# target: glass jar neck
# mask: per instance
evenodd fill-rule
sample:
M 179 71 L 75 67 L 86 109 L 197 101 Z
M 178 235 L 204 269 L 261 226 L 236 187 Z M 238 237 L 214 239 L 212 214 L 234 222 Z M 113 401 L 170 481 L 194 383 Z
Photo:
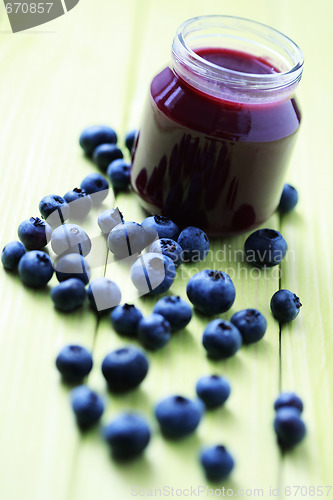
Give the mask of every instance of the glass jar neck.
M 246 19 L 228 16 L 213 15 L 197 17 L 184 22 L 178 29 L 172 45 L 172 61 L 173 71 L 188 84 L 198 90 L 215 98 L 241 103 L 246 102 L 260 103 L 278 101 L 289 98 L 293 93 L 302 75 L 303 67 L 303 56 L 301 51 L 295 43 L 283 34 L 263 24 Z M 202 57 L 196 51 L 207 48 L 220 49 L 245 53 L 267 62 L 276 71 L 265 74 L 249 73 L 218 65 Z

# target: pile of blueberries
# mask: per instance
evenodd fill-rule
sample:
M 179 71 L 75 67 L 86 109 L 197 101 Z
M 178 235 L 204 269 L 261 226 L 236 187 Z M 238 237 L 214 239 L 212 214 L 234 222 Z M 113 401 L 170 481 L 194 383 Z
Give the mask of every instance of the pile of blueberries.
M 23 283 L 31 287 L 44 287 L 55 273 L 59 283 L 50 292 L 56 308 L 62 311 L 71 311 L 83 305 L 87 295 L 93 309 L 99 313 L 108 311 L 114 329 L 119 335 L 137 338 L 145 349 L 153 351 L 162 348 L 170 341 L 173 332 L 185 328 L 192 319 L 192 307 L 179 296 L 164 296 L 157 301 L 151 314 L 145 317 L 134 304 L 121 304 L 121 291 L 116 283 L 104 277 L 93 279 L 86 290 L 91 275 L 89 264 L 85 258 L 91 250 L 91 239 L 79 225 L 65 222 L 70 218 L 82 221 L 94 205 L 98 206 L 108 194 L 109 184 L 103 175 L 94 172 L 84 178 L 81 185 L 62 196 L 48 195 L 41 200 L 39 206 L 41 217 L 32 217 L 22 222 L 18 228 L 19 241 L 8 243 L 2 251 L 2 264 L 9 271 L 17 270 Z M 209 238 L 200 228 L 188 227 L 181 230 L 172 220 L 162 216 L 150 216 L 139 223 L 124 220 L 120 211 L 116 208 L 103 211 L 98 218 L 98 224 L 116 260 L 131 257 L 131 280 L 141 295 L 156 295 L 168 291 L 176 277 L 176 269 L 185 262 L 197 262 L 205 259 L 209 250 Z M 163 435 L 172 438 L 183 438 L 196 430 L 206 409 L 218 408 L 226 402 L 231 390 L 227 379 L 216 374 L 200 377 L 196 385 L 197 399 L 192 400 L 180 395 L 173 395 L 159 402 L 155 408 L 155 415 Z M 229 321 L 218 319 L 209 322 L 203 333 L 202 344 L 211 359 L 226 359 L 235 354 L 242 345 L 257 342 L 264 336 L 267 325 L 265 317 L 254 308 L 235 312 Z M 117 136 L 114 130 L 104 125 L 86 128 L 80 136 L 80 144 L 85 152 L 108 177 L 115 191 L 129 188 L 130 165 L 124 161 L 122 152 L 117 146 Z M 186 290 L 189 300 L 198 311 L 208 316 L 226 313 L 234 303 L 236 292 L 233 282 L 227 274 L 220 270 L 204 269 L 189 279 Z M 147 375 L 150 365 L 145 352 L 131 345 L 108 353 L 102 364 L 102 372 L 110 392 L 124 392 L 138 387 Z M 133 412 L 120 415 L 104 428 L 104 436 L 116 458 L 131 458 L 141 453 L 150 441 L 151 431 L 144 417 Z M 244 249 L 247 262 L 258 267 L 270 267 L 280 264 L 287 252 L 287 243 L 278 231 L 266 228 L 253 232 L 246 240 Z M 280 446 L 286 447 L 296 445 L 305 436 L 305 425 L 299 416 L 304 406 L 295 394 L 281 394 L 275 404 L 277 412 L 274 426 Z M 66 382 L 81 384 L 93 367 L 93 360 L 89 351 L 80 345 L 68 345 L 62 349 L 56 360 L 56 366 Z M 71 393 L 72 406 L 79 426 L 88 427 L 99 422 L 104 410 L 104 403 L 101 397 L 85 385 L 78 385 Z M 235 461 L 223 445 L 203 449 L 200 459 L 208 478 L 215 481 L 225 478 L 233 468 Z M 295 319 L 300 310 L 301 304 L 298 297 L 288 290 L 278 290 L 271 299 L 272 314 L 281 324 Z M 288 213 L 297 203 L 297 192 L 291 185 L 285 185 L 279 207 L 280 213 Z M 126 146 L 131 153 L 137 132 L 133 131 L 126 135 Z M 54 263 L 46 252 L 41 250 L 49 243 L 57 257 Z
M 276 414 L 274 422 L 274 428 L 277 435 L 278 442 L 282 449 L 288 449 L 293 447 L 303 440 L 306 433 L 306 428 L 304 422 L 301 417 L 301 414 L 303 410 L 303 404 L 301 399 L 294 393 L 287 392 L 280 395 L 275 402 L 274 407 Z

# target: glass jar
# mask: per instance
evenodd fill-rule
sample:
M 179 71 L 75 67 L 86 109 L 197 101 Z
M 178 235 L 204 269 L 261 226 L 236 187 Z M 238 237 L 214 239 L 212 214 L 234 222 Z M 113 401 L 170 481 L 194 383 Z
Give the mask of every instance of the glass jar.
M 193 225 L 203 228 L 208 234 L 220 236 L 245 232 L 263 223 L 277 208 L 283 187 L 285 171 L 300 123 L 300 113 L 293 95 L 302 74 L 303 64 L 302 52 L 295 43 L 281 33 L 267 26 L 250 20 L 227 16 L 203 16 L 188 20 L 179 27 L 172 45 L 172 64 L 161 71 L 152 81 L 138 138 L 133 153 L 131 183 L 143 206 L 149 213 L 168 216 L 181 226 Z

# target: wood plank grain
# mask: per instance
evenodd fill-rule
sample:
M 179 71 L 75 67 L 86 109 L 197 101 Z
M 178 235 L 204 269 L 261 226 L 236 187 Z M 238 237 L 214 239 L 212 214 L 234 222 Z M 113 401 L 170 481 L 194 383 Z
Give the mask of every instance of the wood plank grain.
M 318 99 L 314 98 L 316 90 L 314 83 L 319 66 L 316 56 L 320 49 L 323 59 L 329 56 L 329 48 L 321 44 L 320 38 L 304 40 L 305 50 L 308 55 L 306 72 L 299 94 L 301 104 L 303 104 L 304 118 L 299 139 L 294 156 L 294 163 L 288 178 L 299 190 L 300 201 L 295 213 L 283 218 L 281 227 L 290 247 L 294 250 L 295 259 L 283 263 L 282 287 L 290 289 L 300 297 L 303 305 L 298 318 L 291 324 L 282 329 L 282 383 L 285 390 L 296 390 L 304 399 L 305 407 L 304 416 L 308 429 L 308 437 L 293 453 L 286 455 L 284 460 L 283 479 L 285 484 L 322 485 L 331 483 L 332 473 L 330 451 L 333 440 L 332 427 L 326 423 L 332 420 L 333 391 L 332 386 L 333 374 L 330 360 L 333 350 L 333 341 L 331 333 L 332 311 L 330 304 L 333 277 L 331 260 L 332 240 L 330 208 L 332 201 L 333 176 L 331 167 L 332 161 L 332 150 L 328 146 L 332 132 L 332 125 L 330 115 L 332 108 L 331 93 L 326 81 L 321 86 L 321 102 L 325 103 L 325 112 L 319 105 Z M 322 19 L 322 30 L 326 29 L 328 22 Z
M 94 123 L 109 123 L 120 130 L 124 100 L 123 82 L 127 81 L 130 40 L 124 36 L 121 51 L 113 50 L 112 61 L 105 49 L 123 36 L 122 19 L 132 19 L 134 2 L 128 1 L 122 8 L 106 3 L 103 7 L 105 18 L 104 31 L 100 30 L 101 11 L 94 5 L 80 6 L 71 13 L 52 23 L 53 32 L 47 32 L 41 27 L 35 31 L 13 35 L 1 32 L 0 57 L 2 68 L 0 85 L 1 103 L 0 166 L 2 175 L 0 240 L 4 243 L 17 238 L 17 227 L 20 221 L 38 213 L 38 202 L 45 194 L 56 193 L 63 194 L 79 184 L 82 178 L 96 169 L 83 156 L 78 145 L 78 136 L 83 126 Z M 60 382 L 54 363 L 57 353 L 64 344 L 78 343 L 92 349 L 97 321 L 88 307 L 69 315 L 56 312 L 49 297 L 49 289 L 58 282 L 54 277 L 47 289 L 34 292 L 22 286 L 18 278 L 5 272 L 1 266 L 0 290 L 3 320 L 0 338 L 0 394 L 7 407 L 1 418 L 0 436 L 3 453 L 0 458 L 2 475 L 0 498 L 23 499 L 65 499 L 69 494 L 73 477 L 73 469 L 81 438 L 74 425 L 69 403 L 69 389 Z M 99 234 L 96 211 L 87 218 L 84 224 L 90 235 Z M 112 19 L 112 34 L 107 28 L 107 19 Z M 1 18 L 1 29 L 6 30 L 5 17 Z M 106 252 L 104 242 L 103 251 L 105 260 Z
M 333 11 L 331 3 L 319 2 L 317 14 L 313 15 L 312 6 L 308 1 L 301 6 L 298 1 L 279 9 L 275 8 L 276 14 L 288 21 L 290 33 L 299 43 L 305 55 L 305 65 L 304 76 L 299 87 L 298 96 L 303 114 L 302 126 L 293 156 L 287 180 L 298 188 L 300 200 L 295 212 L 283 218 L 281 222 L 281 230 L 294 254 L 294 258 L 283 263 L 281 286 L 298 294 L 303 305 L 298 318 L 291 324 L 283 327 L 281 339 L 282 374 L 282 390 L 293 390 L 301 395 L 305 404 L 304 417 L 308 431 L 307 439 L 292 452 L 284 455 L 281 486 L 288 485 L 322 486 L 332 484 L 331 445 L 333 441 L 332 428 L 328 423 L 332 420 L 333 388 L 332 365 L 329 360 L 333 350 L 333 344 L 330 326 L 332 322 L 332 311 L 330 304 L 333 277 L 331 260 L 332 240 L 330 217 L 331 195 L 333 185 L 331 136 L 332 132 L 331 116 L 333 103 L 329 81 L 329 77 L 322 78 L 323 62 L 330 58 L 330 48 L 323 42 Z M 298 23 L 291 22 L 296 15 L 300 17 Z M 311 493 L 304 488 L 304 492 L 309 497 Z M 303 30 L 307 24 L 311 30 Z

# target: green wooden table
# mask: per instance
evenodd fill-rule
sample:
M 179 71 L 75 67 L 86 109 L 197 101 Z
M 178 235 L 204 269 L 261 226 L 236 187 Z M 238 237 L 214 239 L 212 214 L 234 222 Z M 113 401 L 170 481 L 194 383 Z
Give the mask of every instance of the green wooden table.
M 222 485 L 240 496 L 239 488 L 252 490 L 252 496 L 274 496 L 270 488 L 279 488 L 280 499 L 288 496 L 284 486 L 304 486 L 295 497 L 313 497 L 310 486 L 330 486 L 333 482 L 332 448 L 333 444 L 333 355 L 332 260 L 333 238 L 331 219 L 333 178 L 332 159 L 333 114 L 331 48 L 332 4 L 324 0 L 314 3 L 308 0 L 265 0 L 232 2 L 188 0 L 121 0 L 101 0 L 97 2 L 82 0 L 71 12 L 44 26 L 12 35 L 3 5 L 0 10 L 0 99 L 1 245 L 15 238 L 19 221 L 38 213 L 38 201 L 50 192 L 64 194 L 95 168 L 81 153 L 77 140 L 82 127 L 92 123 L 109 123 L 118 129 L 121 144 L 126 131 L 139 125 L 142 103 L 152 76 L 168 61 L 171 42 L 176 28 L 183 20 L 197 15 L 215 13 L 248 17 L 269 24 L 287 34 L 302 47 L 307 65 L 297 94 L 303 113 L 303 122 L 287 179 L 299 188 L 300 200 L 296 212 L 282 219 L 275 214 L 266 225 L 281 230 L 289 244 L 290 254 L 281 267 L 281 280 L 274 270 L 259 275 L 239 274 L 235 261 L 209 262 L 233 274 L 237 292 L 236 302 L 226 318 L 243 307 L 258 307 L 268 317 L 268 330 L 264 339 L 256 345 L 245 347 L 233 358 L 224 362 L 209 362 L 200 343 L 205 320 L 195 314 L 188 328 L 175 336 L 166 348 L 150 356 L 152 369 L 140 389 L 123 396 L 109 396 L 99 366 L 106 353 L 125 342 L 113 332 L 107 316 L 98 321 L 88 307 L 67 316 L 53 310 L 48 289 L 57 283 L 54 277 L 47 289 L 35 291 L 23 287 L 18 278 L 0 268 L 0 498 L 4 500 L 57 500 L 128 499 L 139 491 L 166 487 L 183 489 L 208 485 L 196 458 L 202 444 L 224 443 L 229 447 L 237 462 L 233 475 Z M 154 430 L 151 444 L 143 457 L 125 465 L 113 462 L 97 429 L 82 435 L 76 427 L 69 405 L 69 388 L 62 384 L 54 365 L 55 357 L 62 345 L 76 341 L 93 350 L 95 365 L 87 383 L 106 397 L 107 409 L 103 421 L 107 422 L 124 407 L 145 412 Z M 153 417 L 153 405 L 160 397 L 179 392 L 192 398 L 196 379 L 203 373 L 224 373 L 232 383 L 232 395 L 223 409 L 207 413 L 197 433 L 182 442 L 170 442 L 161 437 Z M 280 390 L 295 390 L 305 400 L 304 418 L 308 428 L 307 439 L 293 451 L 283 455 L 277 447 L 272 427 L 274 415 L 272 404 Z M 269 310 L 269 299 L 279 287 L 294 290 L 304 305 L 296 321 L 280 331 Z M 114 202 L 110 194 L 104 207 L 118 204 L 126 219 L 141 221 L 143 214 L 132 194 L 120 194 Z M 93 270 L 93 275 L 111 275 L 124 285 L 126 276 L 109 262 Z M 242 248 L 245 236 L 213 241 L 213 250 Z M 185 284 L 193 269 L 183 266 L 171 290 L 185 297 Z M 96 210 L 83 225 L 93 235 L 99 235 Z M 136 301 L 145 313 L 151 312 L 154 299 L 141 298 Z M 94 250 L 107 254 L 104 242 Z

